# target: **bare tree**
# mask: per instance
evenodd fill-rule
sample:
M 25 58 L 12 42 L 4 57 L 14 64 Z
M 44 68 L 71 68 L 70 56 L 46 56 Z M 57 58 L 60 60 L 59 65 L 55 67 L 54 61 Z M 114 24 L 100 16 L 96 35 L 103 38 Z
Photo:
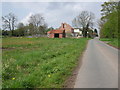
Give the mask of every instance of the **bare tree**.
M 5 29 L 12 31 L 12 35 L 13 33 L 13 32 L 16 26 L 17 18 L 13 13 L 9 13 L 8 15 L 2 17 L 2 21 L 4 21 L 2 23 L 4 24 L 2 25 L 4 30 Z
M 94 13 L 86 11 L 82 11 L 80 14 L 73 19 L 72 23 L 74 27 L 81 28 L 82 27 L 83 32 L 83 36 L 86 37 L 87 36 L 87 32 L 90 26 L 92 29 L 93 25 L 93 21 L 95 17 Z
M 19 33 L 18 35 L 20 36 L 24 36 L 27 35 L 27 30 L 25 26 L 22 22 L 18 23 L 17 28 L 17 29 Z
M 43 35 L 45 34 L 48 27 L 48 26 L 45 22 L 44 25 L 40 26 L 39 27 L 39 33 Z
M 98 27 L 98 28 L 100 31 L 100 37 L 103 37 L 103 34 L 102 29 L 106 21 L 105 19 L 101 19 L 97 21 Z
M 105 21 L 100 19 L 100 20 L 97 21 L 98 27 L 100 31 L 105 23 Z
M 29 20 L 28 22 L 30 22 L 28 23 L 33 25 L 33 34 L 38 34 L 40 30 L 39 29 L 40 26 L 44 25 L 45 21 L 44 22 L 44 18 L 41 14 L 37 13 L 39 14 L 32 15 Z

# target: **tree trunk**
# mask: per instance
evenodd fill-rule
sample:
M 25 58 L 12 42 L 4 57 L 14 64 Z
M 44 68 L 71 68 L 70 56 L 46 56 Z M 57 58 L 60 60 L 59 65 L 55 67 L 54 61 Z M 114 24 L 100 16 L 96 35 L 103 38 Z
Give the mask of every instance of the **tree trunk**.
M 83 32 L 81 33 L 83 33 L 83 37 L 85 37 L 86 39 L 87 35 L 87 31 L 86 28 L 83 28 Z

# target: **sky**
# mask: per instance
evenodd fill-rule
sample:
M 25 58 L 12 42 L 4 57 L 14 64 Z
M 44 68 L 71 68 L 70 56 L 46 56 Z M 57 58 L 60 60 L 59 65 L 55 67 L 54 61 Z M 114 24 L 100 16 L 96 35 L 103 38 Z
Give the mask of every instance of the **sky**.
M 18 20 L 18 22 L 23 22 L 25 24 L 29 23 L 27 22 L 29 18 L 32 14 L 36 14 L 38 13 L 42 14 L 45 20 L 49 27 L 51 27 L 58 28 L 61 24 L 61 23 L 65 22 L 71 25 L 72 27 L 72 21 L 74 18 L 75 17 L 82 11 L 89 11 L 94 13 L 95 15 L 95 23 L 99 18 L 100 20 L 101 14 L 100 9 L 101 11 L 101 5 L 103 2 L 104 1 L 99 2 L 96 0 L 97 2 L 88 1 L 80 2 L 75 2 L 75 0 L 71 2 L 70 2 L 71 0 L 68 3 L 67 0 L 62 2 L 58 1 L 56 2 L 52 1 L 48 2 L 39 2 L 35 0 L 34 1 L 34 2 L 31 0 L 29 0 L 29 3 L 28 0 L 26 0 L 19 2 L 19 0 L 11 0 L 11 2 L 7 2 L 10 0 L 3 0 L 2 3 L 2 16 L 4 16 L 11 12 L 15 14 L 17 16 Z M 97 28 L 97 23 L 93 24 L 96 26 L 93 26 Z M 27 2 L 24 2 L 25 1 Z

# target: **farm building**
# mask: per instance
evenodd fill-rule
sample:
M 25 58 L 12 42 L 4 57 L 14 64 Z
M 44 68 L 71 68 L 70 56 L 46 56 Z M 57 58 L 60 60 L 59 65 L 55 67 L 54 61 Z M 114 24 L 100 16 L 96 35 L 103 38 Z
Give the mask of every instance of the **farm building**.
M 66 23 L 62 23 L 60 27 L 58 29 L 49 31 L 48 30 L 47 34 L 49 38 L 63 38 L 68 37 L 68 34 L 72 35 L 74 29 L 68 24 Z
M 72 35 L 74 28 L 72 28 L 69 24 L 65 23 L 62 23 L 60 27 L 58 28 L 61 30 L 63 30 L 64 28 L 65 32 L 66 33 L 71 33 Z
M 61 30 L 57 29 L 59 30 L 52 30 L 47 32 L 48 37 L 51 38 L 63 38 L 67 35 L 65 35 L 65 30 Z

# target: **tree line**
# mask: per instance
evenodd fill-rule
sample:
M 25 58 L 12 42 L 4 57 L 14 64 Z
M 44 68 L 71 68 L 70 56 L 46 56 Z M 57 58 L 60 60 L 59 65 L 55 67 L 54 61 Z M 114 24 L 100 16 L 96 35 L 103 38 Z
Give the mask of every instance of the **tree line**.
M 45 21 L 43 16 L 40 13 L 32 15 L 29 18 L 28 23 L 29 24 L 25 25 L 22 23 L 21 22 L 17 24 L 17 15 L 16 17 L 13 13 L 9 13 L 8 15 L 2 17 L 2 24 L 3 22 L 2 26 L 3 24 L 2 29 L 3 27 L 2 34 L 4 36 L 17 36 L 15 37 L 24 36 L 35 36 L 46 35 L 44 34 L 48 33 L 46 32 L 51 30 L 55 28 L 50 27 L 49 29 Z M 95 18 L 95 17 L 94 13 L 87 11 L 82 11 L 80 14 L 73 19 L 72 23 L 74 27 L 80 28 L 82 29 L 83 37 L 93 37 L 98 36 L 98 34 L 97 29 L 95 29 L 93 30 L 94 23 L 93 22 Z
M 119 28 L 119 24 L 120 22 L 117 20 L 119 20 L 120 12 L 120 2 L 105 2 L 101 5 L 102 7 L 101 12 L 102 16 L 98 23 L 99 25 L 100 33 L 100 37 L 103 38 L 119 38 L 120 37 L 120 33 L 118 29 Z
M 17 16 L 14 15 L 16 14 L 10 13 L 8 15 L 4 16 L 2 16 L 2 29 L 3 27 L 2 34 L 4 36 L 18 36 L 16 37 L 23 36 L 27 36 L 31 35 L 32 36 L 45 35 L 48 30 L 53 29 L 52 27 L 50 28 L 48 28 L 48 27 L 44 19 L 44 18 L 40 13 L 32 15 L 29 17 L 28 23 L 29 24 L 25 25 L 21 22 L 17 24 Z
M 94 23 L 93 24 L 95 17 L 95 16 L 93 12 L 85 11 L 81 11 L 83 12 L 79 13 L 79 15 L 74 18 L 72 22 L 73 26 L 79 28 L 83 29 L 82 30 L 83 37 L 94 37 L 98 36 L 98 32 L 97 29 L 93 29 Z

